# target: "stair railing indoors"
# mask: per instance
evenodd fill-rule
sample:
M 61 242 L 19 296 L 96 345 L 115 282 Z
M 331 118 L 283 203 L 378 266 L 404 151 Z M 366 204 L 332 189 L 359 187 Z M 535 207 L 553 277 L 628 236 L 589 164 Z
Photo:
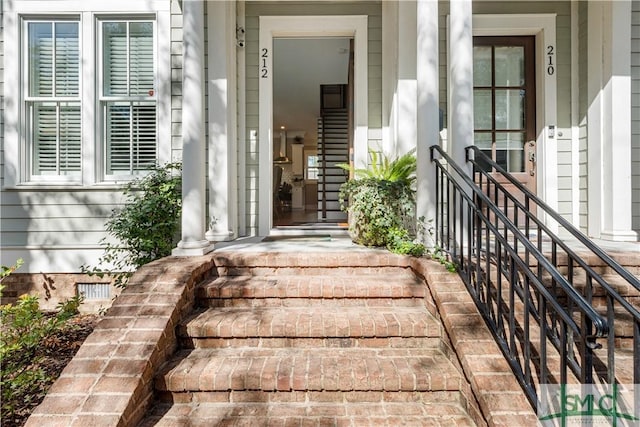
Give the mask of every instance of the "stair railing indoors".
M 459 273 L 533 407 L 538 408 L 540 384 L 612 384 L 617 383 L 638 384 L 640 380 L 640 312 L 564 241 L 557 237 L 535 213 L 536 209 L 556 221 L 586 247 L 589 253 L 621 278 L 640 295 L 640 284 L 637 279 L 499 166 L 473 146 L 467 149 L 467 160 L 474 168 L 474 180 L 438 146 L 431 146 L 431 160 L 436 166 L 437 203 L 434 236 L 437 245 L 447 252 L 458 266 Z M 632 324 L 632 345 L 616 349 L 614 329 L 618 318 Z M 523 194 L 520 198 L 505 189 L 504 178 Z M 620 366 L 619 360 L 630 361 L 632 357 L 633 373 Z M 482 170 L 488 166 L 494 170 L 493 174 Z M 596 305 L 596 299 L 603 296 L 602 304 Z M 577 286 L 578 280 L 584 281 L 584 286 Z

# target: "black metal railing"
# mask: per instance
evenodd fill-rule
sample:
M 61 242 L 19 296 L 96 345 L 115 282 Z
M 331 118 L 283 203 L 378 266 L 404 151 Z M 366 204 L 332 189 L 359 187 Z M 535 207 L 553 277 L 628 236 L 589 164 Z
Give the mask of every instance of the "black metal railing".
M 534 208 L 541 209 L 551 218 L 561 217 L 546 211 L 546 205 L 514 180 L 506 179 L 524 195 L 519 197 L 506 190 L 495 176 L 482 170 L 487 164 L 502 174 L 509 175 L 488 158 L 484 158 L 482 167 L 469 156 L 468 160 L 474 167 L 474 180 L 438 146 L 432 146 L 431 159 L 436 167 L 437 205 L 435 223 L 435 243 L 449 253 L 467 287 L 532 405 L 537 408 L 539 384 L 596 383 L 615 383 L 616 379 L 614 333 L 614 304 L 620 304 L 632 318 L 634 327 L 633 348 L 638 347 L 638 312 L 625 298 L 616 293 L 612 287 L 566 244 L 561 241 L 534 213 Z M 637 279 L 605 255 L 604 260 L 634 287 Z M 594 306 L 595 282 L 604 290 L 606 308 L 600 311 Z M 575 264 L 586 271 L 586 284 L 581 288 L 575 286 Z M 561 268 L 559 248 L 566 254 L 567 268 Z M 638 351 L 634 351 L 634 376 L 629 382 L 636 380 Z M 565 221 L 559 221 L 562 227 L 571 226 Z M 594 246 L 586 237 L 586 245 Z

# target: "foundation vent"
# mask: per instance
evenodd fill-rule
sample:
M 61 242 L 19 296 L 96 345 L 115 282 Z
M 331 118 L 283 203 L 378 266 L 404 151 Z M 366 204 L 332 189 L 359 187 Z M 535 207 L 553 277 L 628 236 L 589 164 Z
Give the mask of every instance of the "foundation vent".
M 77 291 L 78 295 L 83 295 L 85 301 L 98 300 L 107 300 L 111 298 L 111 283 L 77 283 Z

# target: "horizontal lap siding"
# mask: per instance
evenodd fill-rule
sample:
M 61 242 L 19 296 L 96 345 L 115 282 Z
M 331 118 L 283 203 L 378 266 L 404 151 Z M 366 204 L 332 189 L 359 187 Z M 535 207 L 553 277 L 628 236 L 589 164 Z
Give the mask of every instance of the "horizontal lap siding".
M 631 42 L 632 50 L 631 54 L 632 68 L 632 121 L 631 125 L 632 129 L 632 225 L 633 230 L 640 232 L 640 0 L 633 0 L 632 5 L 632 19 Z
M 4 188 L 5 163 L 4 158 L 4 120 L 5 114 L 4 109 L 5 107 L 4 86 L 4 20 L 0 18 L 0 189 Z M 0 11 L 2 10 L 2 6 L 0 6 Z
M 588 221 L 588 137 L 587 124 L 588 102 L 588 48 L 587 44 L 588 36 L 588 2 L 578 2 L 578 74 L 579 78 L 578 87 L 579 92 L 578 96 L 579 124 L 579 224 L 581 231 L 587 233 Z
M 369 130 L 379 131 L 382 126 L 382 8 L 381 2 L 347 2 L 341 3 L 319 2 L 297 2 L 291 1 L 282 3 L 256 2 L 246 2 L 245 37 L 246 71 L 246 168 L 245 185 L 247 234 L 255 236 L 258 232 L 258 207 L 259 179 L 258 168 L 259 146 L 258 136 L 259 126 L 258 53 L 259 43 L 259 16 L 281 16 L 368 15 L 368 122 Z M 372 144 L 378 141 L 368 141 Z

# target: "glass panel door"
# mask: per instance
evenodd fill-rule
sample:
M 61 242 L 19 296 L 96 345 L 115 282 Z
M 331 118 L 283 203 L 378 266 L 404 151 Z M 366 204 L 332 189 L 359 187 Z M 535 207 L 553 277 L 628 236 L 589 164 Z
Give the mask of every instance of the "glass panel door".
M 474 37 L 474 143 L 487 155 L 506 170 L 513 174 L 535 192 L 535 156 L 529 153 L 535 153 L 535 57 L 534 52 L 535 40 L 533 36 L 525 37 Z M 488 163 L 482 169 L 490 171 Z

